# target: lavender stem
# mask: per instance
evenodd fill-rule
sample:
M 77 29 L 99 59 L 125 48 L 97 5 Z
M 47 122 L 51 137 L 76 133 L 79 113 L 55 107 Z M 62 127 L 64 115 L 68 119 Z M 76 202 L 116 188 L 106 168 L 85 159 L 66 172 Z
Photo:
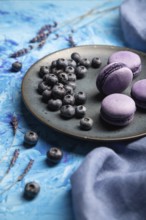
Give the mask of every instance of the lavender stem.
M 31 159 L 23 172 L 17 179 L 17 181 L 21 181 L 30 170 L 34 162 L 35 161 Z
M 15 164 L 19 156 L 19 149 L 16 149 L 14 152 L 14 153 L 10 162 L 9 166 L 4 175 L 0 180 L 1 183 L 3 180 L 10 171 L 11 169 Z
M 16 181 L 13 182 L 10 186 L 5 189 L 3 189 L 5 190 L 1 192 L 0 195 L 1 195 L 12 188 L 14 186 L 18 183 L 17 182 L 21 181 L 26 175 L 30 170 L 34 162 L 35 161 L 31 159 L 23 172 L 19 177 L 18 175 L 18 179 L 17 177 Z

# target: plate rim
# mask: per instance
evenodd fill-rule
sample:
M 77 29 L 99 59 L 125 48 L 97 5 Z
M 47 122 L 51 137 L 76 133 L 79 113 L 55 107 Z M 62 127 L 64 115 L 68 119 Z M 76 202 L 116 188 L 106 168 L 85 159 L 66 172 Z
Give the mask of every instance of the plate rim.
M 94 137 L 95 138 L 88 136 L 81 136 L 77 134 L 76 135 L 69 132 L 64 131 L 64 129 L 61 130 L 59 129 L 55 126 L 49 124 L 44 120 L 43 120 L 41 116 L 37 115 L 31 108 L 28 104 L 25 98 L 24 93 L 24 86 L 25 80 L 30 70 L 31 69 L 38 63 L 40 62 L 47 57 L 63 51 L 78 48 L 85 47 L 104 48 L 102 47 L 110 49 L 109 48 L 113 49 L 115 48 L 121 50 L 129 50 L 142 55 L 142 56 L 146 56 L 146 53 L 133 49 L 126 47 L 117 46 L 113 45 L 102 45 L 95 44 L 91 44 L 87 45 L 79 45 L 75 47 L 66 48 L 55 51 L 44 56 L 29 67 L 24 76 L 21 85 L 21 93 L 23 101 L 28 110 L 30 111 L 32 115 L 34 115 L 37 119 L 50 128 L 53 129 L 58 132 L 71 137 L 76 138 L 83 140 L 94 141 L 111 141 L 109 142 L 116 141 L 126 141 L 135 139 L 146 136 L 146 131 L 142 133 L 135 135 L 127 137 L 120 137 L 112 138 L 106 137 L 108 138 Z

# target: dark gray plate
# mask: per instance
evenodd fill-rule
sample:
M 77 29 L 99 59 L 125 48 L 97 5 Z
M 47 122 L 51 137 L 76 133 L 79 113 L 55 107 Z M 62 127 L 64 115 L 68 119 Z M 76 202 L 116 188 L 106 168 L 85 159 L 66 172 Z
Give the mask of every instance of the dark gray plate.
M 38 71 L 41 66 L 50 64 L 54 60 L 61 58 L 70 58 L 71 53 L 75 52 L 79 52 L 83 58 L 85 57 L 91 60 L 94 57 L 100 57 L 102 61 L 102 67 L 107 64 L 107 60 L 110 54 L 116 51 L 123 50 L 129 50 L 131 49 L 111 46 L 106 46 L 90 45 L 88 46 L 81 46 L 73 48 L 62 50 L 49 55 L 43 58 L 34 64 L 27 72 L 23 80 L 22 87 L 22 96 L 25 104 L 32 114 L 36 116 L 39 120 L 43 122 L 50 127 L 62 133 L 83 139 L 94 140 L 107 140 L 111 141 L 116 140 L 126 140 L 140 137 L 146 135 L 146 112 L 137 110 L 133 122 L 127 126 L 122 128 L 111 126 L 102 121 L 100 117 L 100 107 L 102 98 L 97 90 L 95 85 L 96 77 L 100 69 L 96 69 L 90 68 L 85 78 L 81 80 L 77 80 L 77 90 L 84 91 L 87 93 L 88 98 L 86 103 L 87 111 L 87 116 L 91 117 L 94 121 L 93 128 L 89 131 L 84 131 L 80 130 L 79 125 L 79 120 L 75 118 L 68 120 L 64 120 L 60 117 L 59 112 L 51 112 L 47 110 L 47 106 L 41 100 L 41 96 L 37 92 L 37 88 L 38 84 L 41 80 L 38 76 Z M 140 76 L 133 80 L 133 84 L 136 81 L 146 77 L 146 55 L 138 51 L 131 50 L 140 55 L 142 62 L 142 72 Z M 130 95 L 131 86 L 123 93 Z

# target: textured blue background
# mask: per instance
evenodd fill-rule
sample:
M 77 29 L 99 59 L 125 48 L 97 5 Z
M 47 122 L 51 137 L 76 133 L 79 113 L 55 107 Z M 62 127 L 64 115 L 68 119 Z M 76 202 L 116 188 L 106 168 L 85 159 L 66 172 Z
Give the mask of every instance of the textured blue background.
M 113 0 L 63 1 L 28 1 L 0 1 L 0 28 L 1 32 L 0 37 L 0 127 L 0 156 L 3 160 L 0 159 L 0 177 L 2 177 L 8 166 L 11 156 L 16 148 L 20 148 L 20 156 L 15 166 L 7 176 L 0 184 L 0 219 L 5 220 L 27 219 L 30 220 L 39 219 L 46 220 L 74 220 L 72 209 L 71 196 L 70 176 L 77 168 L 87 153 L 94 148 L 101 145 L 101 143 L 89 143 L 69 138 L 55 132 L 41 124 L 27 111 L 21 99 L 21 84 L 23 77 L 30 66 L 39 59 L 48 54 L 54 51 L 67 48 L 69 43 L 65 40 L 71 33 L 74 40 L 77 45 L 95 44 L 106 44 L 111 45 L 126 46 L 123 39 L 119 19 L 119 7 L 122 1 L 120 0 Z M 18 50 L 28 46 L 29 40 L 35 36 L 37 32 L 43 25 L 52 23 L 57 20 L 59 29 L 57 33 L 61 36 L 56 40 L 54 32 L 49 36 L 45 45 L 41 50 L 34 49 L 29 53 L 16 59 L 9 58 L 10 54 Z M 60 146 L 64 152 L 64 156 L 60 164 L 54 167 L 49 167 L 46 162 L 46 152 L 50 146 Z M 33 201 L 25 201 L 22 196 L 24 187 L 27 181 L 37 181 L 41 187 L 40 195 Z M 24 132 L 30 129 L 38 132 L 40 137 L 38 144 L 33 148 L 27 150 L 23 143 Z M 35 160 L 34 166 L 22 182 L 17 183 L 14 187 L 4 193 L 2 192 L 20 175 L 30 158 Z M 13 137 L 12 129 L 10 125 L 11 116 L 15 113 L 19 119 L 19 127 L 13 147 L 10 147 Z M 10 72 L 11 64 L 17 60 L 23 62 L 23 67 L 21 71 L 17 73 Z M 107 146 L 125 145 L 125 143 L 103 143 Z

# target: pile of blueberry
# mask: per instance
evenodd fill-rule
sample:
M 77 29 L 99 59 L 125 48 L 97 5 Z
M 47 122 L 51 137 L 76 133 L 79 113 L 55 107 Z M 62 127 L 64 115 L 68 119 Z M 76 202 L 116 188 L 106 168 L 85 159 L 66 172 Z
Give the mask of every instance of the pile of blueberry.
M 49 110 L 52 111 L 60 111 L 61 118 L 69 119 L 75 116 L 76 117 L 81 119 L 80 124 L 81 129 L 86 130 L 92 129 L 93 121 L 90 117 L 84 117 L 86 113 L 86 108 L 84 105 L 86 101 L 87 97 L 86 93 L 83 91 L 75 92 L 76 86 L 76 80 L 84 78 L 87 73 L 89 67 L 95 68 L 99 68 L 101 64 L 101 59 L 94 57 L 91 62 L 88 58 L 81 58 L 80 54 L 75 52 L 71 54 L 71 59 L 60 58 L 56 60 L 52 61 L 51 66 L 41 66 L 40 68 L 39 75 L 42 79 L 38 86 L 38 91 L 42 96 L 42 100 L 46 103 Z

